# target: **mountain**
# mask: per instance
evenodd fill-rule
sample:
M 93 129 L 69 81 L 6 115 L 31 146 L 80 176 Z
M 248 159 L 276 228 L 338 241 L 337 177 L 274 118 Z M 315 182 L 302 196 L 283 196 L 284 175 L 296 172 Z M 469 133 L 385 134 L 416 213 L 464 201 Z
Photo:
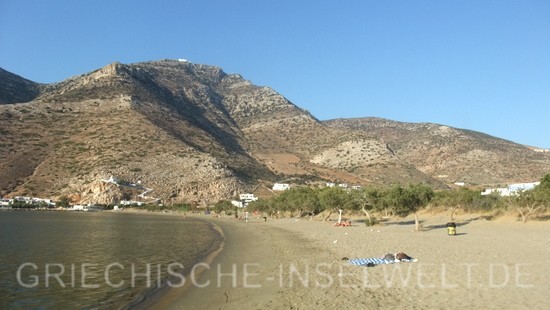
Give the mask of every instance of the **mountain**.
M 0 104 L 10 104 L 22 102 L 26 102 L 32 100 L 37 97 L 40 92 L 41 84 L 30 81 L 12 73 L 0 68 L 0 81 L 2 82 L 2 86 L 0 88 Z
M 550 163 L 548 153 L 536 152 L 531 148 L 509 141 L 493 137 L 479 132 L 430 123 L 406 123 L 371 117 L 369 118 L 345 119 L 329 120 L 324 123 L 333 128 L 354 130 L 366 133 L 385 142 L 396 156 L 405 162 L 414 166 L 423 173 L 447 182 L 465 182 L 471 185 L 481 184 L 492 185 L 523 181 L 532 181 L 540 179 L 545 174 L 550 172 Z
M 237 74 L 227 74 L 219 67 L 172 60 L 162 60 L 132 64 L 113 63 L 97 70 L 56 83 L 44 85 L 32 82 L 5 71 L 0 71 L 0 147 L 0 195 L 21 195 L 56 198 L 68 194 L 75 202 L 112 203 L 122 199 L 138 199 L 139 194 L 146 199 L 160 198 L 166 203 L 185 202 L 203 204 L 229 198 L 246 191 L 260 191 L 277 181 L 319 183 L 331 181 L 362 185 L 416 182 L 424 182 L 440 188 L 455 180 L 495 184 L 518 179 L 535 180 L 550 170 L 549 154 L 535 152 L 523 146 L 479 133 L 430 124 L 407 124 L 377 119 L 361 119 L 320 121 L 269 87 L 256 86 Z M 117 186 L 103 181 L 112 176 L 119 179 L 119 184 L 132 184 L 136 186 Z

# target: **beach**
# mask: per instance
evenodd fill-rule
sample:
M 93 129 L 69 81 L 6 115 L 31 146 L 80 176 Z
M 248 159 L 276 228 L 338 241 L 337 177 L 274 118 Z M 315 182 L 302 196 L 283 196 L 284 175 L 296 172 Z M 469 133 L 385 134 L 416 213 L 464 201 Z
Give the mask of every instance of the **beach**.
M 216 218 L 204 215 L 199 216 L 219 226 L 226 237 L 223 247 L 219 254 L 197 268 L 205 271 L 186 277 L 188 289 L 175 289 L 155 306 L 159 309 L 329 309 L 337 308 L 348 309 L 368 308 L 435 309 L 481 308 L 486 309 L 539 309 L 548 307 L 550 300 L 550 223 L 533 221 L 523 224 L 510 216 L 489 220 L 485 217 L 465 214 L 457 217 L 457 235 L 449 236 L 445 225 L 449 219 L 443 215 L 422 214 L 424 231 L 415 232 L 412 217 L 392 219 L 380 225 L 368 227 L 356 219 L 351 227 L 334 227 L 332 222 L 303 219 L 268 219 L 265 223 L 260 217 L 254 217 L 248 222 L 228 217 Z M 379 265 L 373 267 L 353 266 L 341 258 L 373 258 L 396 252 L 404 252 L 419 261 Z

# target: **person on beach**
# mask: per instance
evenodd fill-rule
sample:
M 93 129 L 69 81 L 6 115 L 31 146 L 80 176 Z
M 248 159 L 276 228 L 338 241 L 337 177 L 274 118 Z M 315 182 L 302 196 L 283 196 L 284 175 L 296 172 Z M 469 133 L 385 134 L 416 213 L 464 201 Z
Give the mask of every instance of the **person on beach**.
M 412 258 L 406 254 L 402 252 L 399 252 L 394 254 L 390 253 L 386 254 L 381 258 L 391 261 L 407 261 L 412 260 Z
M 390 253 L 386 254 L 379 259 L 381 259 L 394 262 L 413 261 L 414 259 L 403 252 L 399 252 L 394 254 Z M 347 257 L 343 257 L 342 260 L 344 261 L 348 261 L 351 260 Z

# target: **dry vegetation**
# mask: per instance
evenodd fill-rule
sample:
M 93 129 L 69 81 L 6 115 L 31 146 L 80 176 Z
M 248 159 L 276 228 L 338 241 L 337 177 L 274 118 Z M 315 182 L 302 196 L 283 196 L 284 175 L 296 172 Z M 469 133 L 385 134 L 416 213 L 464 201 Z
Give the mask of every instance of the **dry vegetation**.
M 115 63 L 95 71 L 54 84 L 40 85 L 0 71 L 1 86 L 0 111 L 0 195 L 25 195 L 57 198 L 61 195 L 70 195 L 84 201 L 99 199 L 97 180 L 113 176 L 134 182 L 140 181 L 154 191 L 150 194 L 169 202 L 187 202 L 204 203 L 232 197 L 240 192 L 257 189 L 258 185 L 286 179 L 300 183 L 332 181 L 363 185 L 420 182 L 442 187 L 444 182 L 464 181 L 479 184 L 502 184 L 508 181 L 535 180 L 550 170 L 550 155 L 532 152 L 525 147 L 481 134 L 432 124 L 407 124 L 375 119 L 343 120 L 321 122 L 270 88 L 255 86 L 238 75 L 227 75 L 220 68 L 173 61 L 159 61 L 128 65 Z M 121 196 L 115 188 L 112 195 L 100 196 L 103 203 Z M 440 182 L 437 175 L 448 175 Z

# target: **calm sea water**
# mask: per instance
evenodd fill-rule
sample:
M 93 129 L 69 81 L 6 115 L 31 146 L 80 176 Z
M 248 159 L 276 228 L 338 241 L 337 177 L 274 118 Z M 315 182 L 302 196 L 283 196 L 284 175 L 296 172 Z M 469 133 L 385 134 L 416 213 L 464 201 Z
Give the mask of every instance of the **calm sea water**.
M 125 308 L 149 296 L 170 280 L 173 286 L 181 284 L 183 277 L 174 275 L 188 272 L 191 266 L 201 260 L 220 244 L 221 238 L 209 223 L 194 219 L 186 219 L 176 216 L 148 215 L 101 212 L 88 213 L 77 212 L 0 211 L 0 309 L 114 309 Z

